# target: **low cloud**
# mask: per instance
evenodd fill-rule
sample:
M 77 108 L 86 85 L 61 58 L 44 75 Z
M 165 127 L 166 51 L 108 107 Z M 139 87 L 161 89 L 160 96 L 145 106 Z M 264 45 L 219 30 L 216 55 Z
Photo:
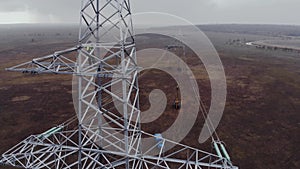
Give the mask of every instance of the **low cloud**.
M 22 3 L 18 3 L 18 1 L 14 0 L 10 1 L 7 1 L 1 2 L 0 8 L 0 12 L 19 12 L 26 11 L 26 4 Z
M 185 18 L 195 24 L 208 23 L 258 23 L 293 24 L 300 24 L 300 21 L 298 17 L 298 9 L 300 5 L 300 0 L 267 0 L 263 1 L 259 0 L 184 0 L 186 1 L 178 0 L 131 0 L 131 2 L 133 13 L 144 12 L 165 12 Z M 24 11 L 35 17 L 34 22 L 79 22 L 79 13 L 81 0 L 10 0 L 8 1 L 2 1 L 0 7 L 0 13 L 19 12 Z M 159 20 L 159 18 L 151 18 L 146 22 L 151 23 L 151 21 Z

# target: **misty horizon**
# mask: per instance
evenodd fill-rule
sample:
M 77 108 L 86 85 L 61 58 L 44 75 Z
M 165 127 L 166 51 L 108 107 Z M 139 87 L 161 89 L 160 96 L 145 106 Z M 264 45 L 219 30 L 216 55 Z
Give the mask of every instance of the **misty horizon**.
M 225 1 L 221 0 L 188 0 L 183 2 L 178 0 L 166 0 L 162 1 L 156 0 L 149 1 L 143 0 L 131 0 L 132 9 L 132 13 L 135 14 L 151 12 L 166 13 L 183 18 L 195 25 L 218 24 L 257 24 L 280 25 L 300 25 L 300 21 L 295 13 L 300 5 L 300 1 L 296 0 L 288 0 L 284 1 L 280 0 L 268 0 L 264 1 L 252 0 L 245 0 L 241 1 L 233 0 L 229 0 Z M 34 23 L 69 23 L 74 24 L 79 23 L 80 0 L 54 0 L 50 1 L 32 0 L 22 0 L 22 2 L 15 0 L 1 2 L 0 11 L 0 24 Z M 166 25 L 163 20 L 157 17 L 150 17 L 143 20 L 136 20 L 134 25 L 148 25 L 149 22 L 153 25 Z M 177 23 L 170 23 L 167 25 L 177 25 Z M 187 6 L 187 8 L 182 6 Z

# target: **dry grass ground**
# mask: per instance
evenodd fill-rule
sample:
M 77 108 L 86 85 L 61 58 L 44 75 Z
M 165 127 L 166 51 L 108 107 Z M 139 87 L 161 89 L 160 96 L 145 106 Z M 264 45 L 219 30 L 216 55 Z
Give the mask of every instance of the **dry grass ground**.
M 267 168 L 278 169 L 286 168 L 291 169 L 300 168 L 299 155 L 300 95 L 300 54 L 293 52 L 277 51 L 261 49 L 240 44 L 226 44 L 229 39 L 245 39 L 252 41 L 267 38 L 261 35 L 250 35 L 244 34 L 207 32 L 208 36 L 216 47 L 219 53 L 225 69 L 228 87 L 228 92 L 226 106 L 223 118 L 217 130 L 221 139 L 225 142 L 234 163 L 242 169 L 263 169 Z M 0 153 L 2 153 L 31 134 L 38 134 L 66 120 L 74 115 L 71 92 L 71 77 L 62 75 L 29 75 L 18 73 L 4 72 L 4 68 L 29 60 L 34 56 L 41 56 L 70 46 L 70 44 L 60 42 L 51 44 L 32 44 L 20 45 L 12 50 L 4 49 L 0 50 Z M 147 98 L 150 91 L 158 86 L 166 93 L 169 106 L 163 116 L 156 121 L 141 127 L 149 132 L 160 132 L 169 127 L 176 118 L 178 113 L 171 108 L 171 103 L 175 96 L 176 83 L 166 74 L 157 70 L 153 70 L 144 75 L 140 80 L 142 110 L 150 106 Z M 195 60 L 193 52 L 188 52 L 186 61 L 192 68 L 196 75 L 201 95 L 207 106 L 210 101 L 210 85 L 207 75 L 200 62 Z M 199 145 L 198 138 L 204 121 L 200 113 L 196 123 L 187 138 L 182 142 L 194 147 L 211 151 L 210 143 Z M 155 47 L 163 47 L 170 41 L 167 39 L 150 38 L 146 41 L 141 42 L 139 48 L 146 44 Z

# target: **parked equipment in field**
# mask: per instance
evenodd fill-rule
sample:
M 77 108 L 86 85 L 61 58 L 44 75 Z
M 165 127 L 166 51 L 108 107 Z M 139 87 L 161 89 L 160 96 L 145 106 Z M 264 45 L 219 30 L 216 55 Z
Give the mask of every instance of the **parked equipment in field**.
M 177 90 L 176 93 L 176 97 L 173 103 L 173 107 L 175 110 L 179 110 L 181 107 L 181 99 L 179 97 L 179 86 L 177 86 L 176 89 Z

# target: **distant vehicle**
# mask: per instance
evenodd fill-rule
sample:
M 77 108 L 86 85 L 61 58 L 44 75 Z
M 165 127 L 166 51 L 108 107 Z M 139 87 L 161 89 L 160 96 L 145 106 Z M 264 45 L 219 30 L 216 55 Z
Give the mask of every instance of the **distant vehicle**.
M 181 107 L 181 99 L 179 97 L 179 86 L 177 86 L 176 89 L 177 90 L 176 93 L 176 97 L 173 103 L 173 107 L 175 110 L 179 110 Z

